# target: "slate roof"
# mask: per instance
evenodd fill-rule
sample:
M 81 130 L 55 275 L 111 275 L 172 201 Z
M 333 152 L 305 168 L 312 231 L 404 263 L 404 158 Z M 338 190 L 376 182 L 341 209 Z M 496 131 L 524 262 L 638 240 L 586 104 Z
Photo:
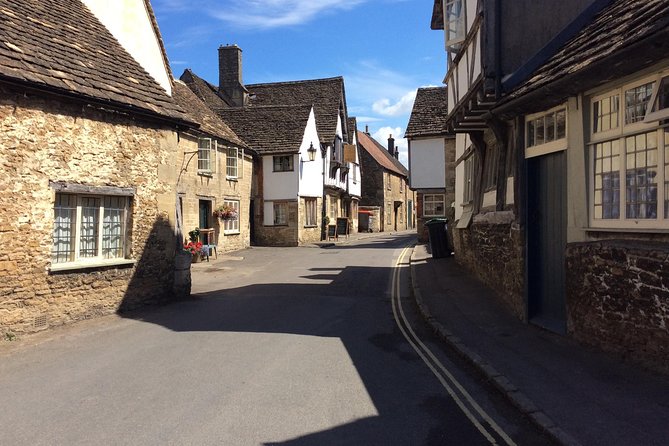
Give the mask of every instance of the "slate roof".
M 447 87 L 428 87 L 418 89 L 413 106 L 411 115 L 405 133 L 405 137 L 436 136 L 445 134 L 448 114 L 447 105 Z
M 229 108 L 217 110 L 222 119 L 253 149 L 261 154 L 286 153 L 295 153 L 299 151 L 312 107 L 311 105 L 295 105 L 293 106 L 263 106 L 236 108 Z
M 317 127 L 320 140 L 323 144 L 331 144 L 335 138 L 337 121 L 342 106 L 344 110 L 344 114 L 346 118 L 346 106 L 344 86 L 344 81 L 342 77 L 322 79 L 256 84 L 245 85 L 250 94 L 249 107 L 259 106 L 296 105 L 314 105 Z M 341 125 L 347 125 L 343 121 Z
M 0 80 L 16 83 L 126 109 L 141 114 L 147 114 L 178 121 L 185 120 L 185 116 L 170 96 L 162 88 L 125 50 L 113 36 L 79 0 L 0 0 Z
M 613 69 L 620 71 L 620 67 L 630 72 L 614 74 L 608 70 L 599 69 L 594 74 L 587 71 L 595 68 L 598 63 L 612 56 L 618 56 L 621 51 L 630 49 L 633 45 L 642 44 L 651 52 L 655 53 L 654 61 L 660 61 L 667 53 L 658 48 L 654 49 L 648 39 L 653 36 L 656 42 L 665 42 L 669 36 L 669 0 L 614 0 L 574 37 L 543 65 L 535 71 L 531 77 L 511 92 L 503 102 L 518 98 L 557 82 L 568 80 L 569 76 L 584 72 L 588 72 L 588 77 L 578 83 L 561 85 L 558 90 L 565 95 L 574 94 L 607 81 L 610 77 L 628 74 L 639 70 L 641 66 L 620 60 Z M 654 58 L 650 58 L 646 63 L 652 63 Z
M 357 131 L 358 146 L 369 153 L 379 165 L 388 170 L 397 174 L 408 178 L 409 172 L 403 164 L 388 152 L 387 148 L 382 145 L 365 132 Z
M 208 105 L 211 109 L 216 110 L 223 108 L 228 108 L 229 106 L 225 101 L 218 93 L 218 88 L 195 74 L 191 69 L 186 69 L 182 74 L 180 78 L 197 96 L 201 100 Z
M 189 119 L 200 124 L 200 130 L 213 136 L 227 141 L 240 147 L 247 147 L 246 143 L 241 140 L 219 116 L 215 113 L 202 101 L 195 95 L 185 83 L 178 80 L 174 82 L 173 96 L 178 105 L 185 111 Z

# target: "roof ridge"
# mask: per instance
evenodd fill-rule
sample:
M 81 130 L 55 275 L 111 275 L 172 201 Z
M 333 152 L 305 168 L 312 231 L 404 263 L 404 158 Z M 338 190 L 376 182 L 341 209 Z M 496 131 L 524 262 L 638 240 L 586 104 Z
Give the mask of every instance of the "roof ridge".
M 343 80 L 343 76 L 335 76 L 337 77 L 322 78 L 312 79 L 308 79 L 289 81 L 270 82 L 250 84 L 245 84 L 246 88 L 253 86 L 277 85 L 285 85 L 305 83 L 322 81 L 326 81 Z

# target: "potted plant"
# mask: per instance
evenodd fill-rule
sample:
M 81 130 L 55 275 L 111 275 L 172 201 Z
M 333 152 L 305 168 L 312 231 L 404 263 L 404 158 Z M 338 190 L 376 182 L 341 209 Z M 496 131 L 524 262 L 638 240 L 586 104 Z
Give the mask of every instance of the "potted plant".
M 238 215 L 237 210 L 233 206 L 224 204 L 218 207 L 213 211 L 213 215 L 217 218 L 224 220 L 235 220 Z
M 188 233 L 189 241 L 183 243 L 183 250 L 191 254 L 192 258 L 192 263 L 198 263 L 206 252 L 205 253 L 206 248 L 204 247 L 203 243 L 198 240 L 200 233 L 200 228 L 196 228 Z

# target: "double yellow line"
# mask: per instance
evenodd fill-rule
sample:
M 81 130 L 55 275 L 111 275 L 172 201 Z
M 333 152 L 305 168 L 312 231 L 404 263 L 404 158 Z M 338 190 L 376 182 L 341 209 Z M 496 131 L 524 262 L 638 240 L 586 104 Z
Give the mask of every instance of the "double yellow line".
M 401 269 L 410 263 L 404 261 L 411 246 L 407 246 L 403 250 L 397 260 L 393 271 L 391 299 L 394 318 L 403 335 L 416 352 L 430 369 L 454 401 L 469 420 L 491 444 L 504 444 L 516 446 L 513 441 L 473 398 L 446 367 L 440 362 L 432 352 L 419 338 L 411 326 L 404 312 L 401 300 L 400 273 Z

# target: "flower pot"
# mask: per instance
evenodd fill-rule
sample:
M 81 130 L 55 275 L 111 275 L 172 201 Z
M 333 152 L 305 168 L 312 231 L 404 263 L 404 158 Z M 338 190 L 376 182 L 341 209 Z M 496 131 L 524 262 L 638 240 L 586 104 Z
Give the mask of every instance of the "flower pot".
M 198 253 L 193 253 L 192 256 L 192 263 L 199 263 L 201 260 L 201 255 Z

